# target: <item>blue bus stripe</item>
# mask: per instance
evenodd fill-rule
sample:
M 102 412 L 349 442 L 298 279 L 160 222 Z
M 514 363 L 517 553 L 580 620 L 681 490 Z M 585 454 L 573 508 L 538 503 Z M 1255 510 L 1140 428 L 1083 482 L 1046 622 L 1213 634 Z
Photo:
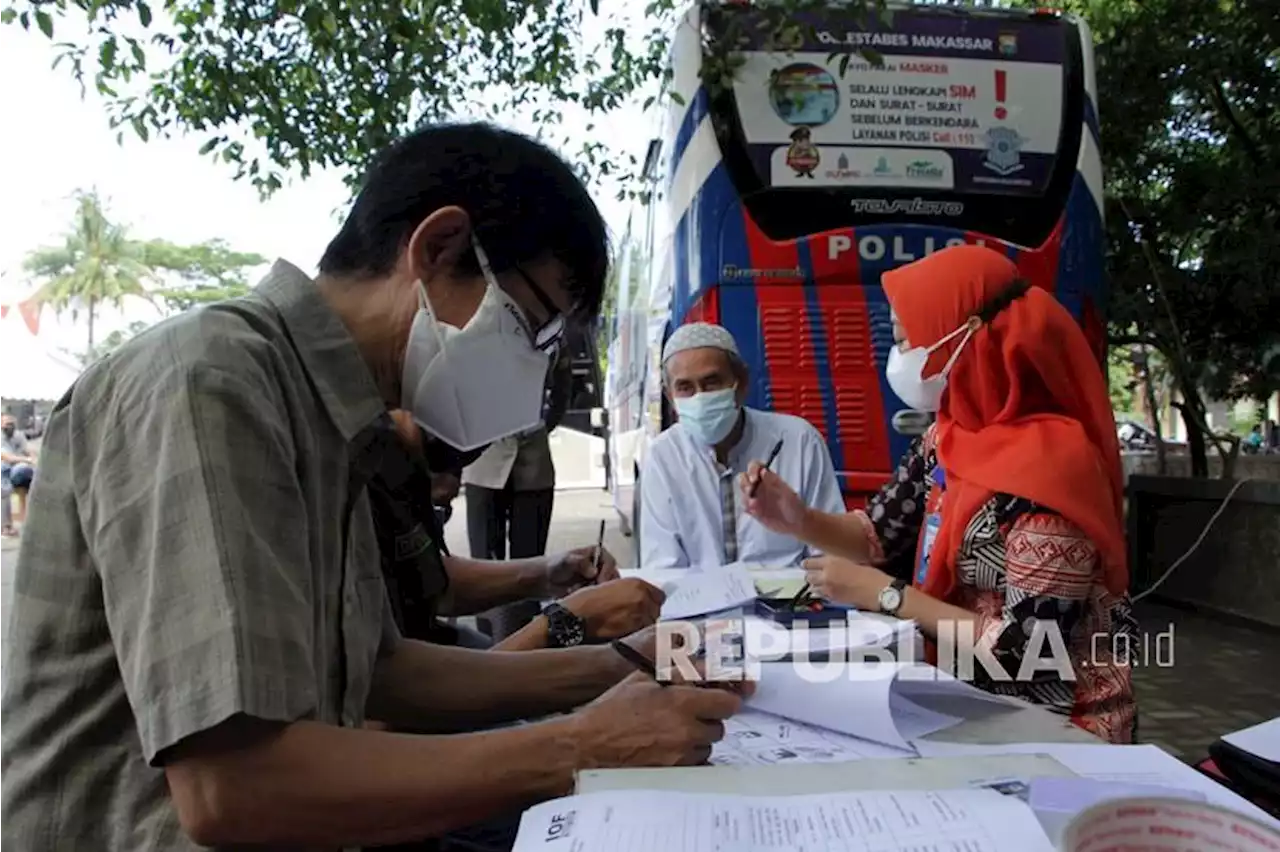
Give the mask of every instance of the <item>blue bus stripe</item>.
M 674 141 L 668 168 L 668 176 L 674 175 L 679 163 L 688 147 L 695 132 L 702 121 L 709 113 L 709 98 L 704 87 L 700 85 L 683 116 Z
M 1100 130 L 1100 125 L 1095 106 L 1091 98 L 1086 95 L 1084 98 L 1084 106 L 1083 110 L 1085 123 L 1092 135 L 1096 145 L 1101 149 Z

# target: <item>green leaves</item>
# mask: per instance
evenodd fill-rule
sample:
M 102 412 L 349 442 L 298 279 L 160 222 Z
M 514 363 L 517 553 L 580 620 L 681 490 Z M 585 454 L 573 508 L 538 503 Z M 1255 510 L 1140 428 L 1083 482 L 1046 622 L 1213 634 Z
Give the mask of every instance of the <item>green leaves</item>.
M 558 145 L 575 130 L 564 123 L 570 109 L 579 128 L 592 114 L 613 111 L 636 94 L 646 98 L 658 89 L 677 12 L 676 0 L 651 0 L 642 7 L 602 7 L 598 0 L 431 0 L 284 0 L 266 5 L 255 0 L 167 0 L 160 19 L 145 0 L 10 0 L 5 19 L 28 25 L 31 15 L 47 37 L 53 32 L 53 16 L 67 16 L 74 38 L 60 50 L 59 62 L 85 87 L 90 83 L 107 100 L 110 123 L 147 139 L 176 130 L 197 131 L 207 141 L 203 152 L 230 163 L 235 177 L 252 181 L 264 195 L 279 187 L 288 171 L 305 177 L 316 168 L 336 168 L 357 180 L 373 154 L 392 139 L 419 124 L 487 113 L 502 121 L 516 112 L 539 125 L 539 134 Z M 592 143 L 578 151 L 589 174 L 617 173 L 617 153 Z M 734 63 L 725 61 L 722 70 L 731 75 Z
M 127 297 L 136 297 L 158 302 L 170 311 L 185 310 L 197 304 L 242 294 L 248 289 L 247 272 L 267 262 L 261 255 L 232 250 L 224 241 L 214 240 L 192 246 L 134 239 L 125 228 L 110 219 L 100 198 L 93 192 L 79 193 L 73 220 L 61 244 L 32 250 L 24 261 L 24 269 L 41 285 L 36 296 L 58 313 L 69 311 L 75 316 L 81 310 L 95 311 L 97 305 L 110 304 L 119 307 Z M 90 338 L 88 349 L 90 358 L 103 354 Z
M 1256 0 L 1090 0 L 1087 13 L 1100 42 L 1097 47 L 1099 105 L 1107 190 L 1112 329 L 1125 335 L 1133 329 L 1158 349 L 1191 414 L 1190 421 L 1203 418 L 1205 396 L 1218 399 L 1261 398 L 1280 389 L 1280 365 L 1264 356 L 1280 345 L 1280 330 L 1273 318 L 1280 315 L 1280 138 L 1280 69 L 1274 59 L 1280 46 L 1273 5 Z

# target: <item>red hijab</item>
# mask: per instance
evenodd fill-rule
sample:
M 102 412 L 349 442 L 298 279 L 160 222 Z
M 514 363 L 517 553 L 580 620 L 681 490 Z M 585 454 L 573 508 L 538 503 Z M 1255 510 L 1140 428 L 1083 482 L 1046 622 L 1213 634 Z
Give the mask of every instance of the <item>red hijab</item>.
M 1128 579 L 1123 522 L 1123 482 L 1116 429 L 1105 379 L 1084 334 L 1069 313 L 1047 292 L 1034 286 L 1005 306 L 969 338 L 952 368 L 941 400 L 936 429 L 938 458 L 946 476 L 939 529 L 932 549 L 924 592 L 946 600 L 954 588 L 956 555 L 964 532 L 974 514 L 997 492 L 1020 496 L 1055 511 L 1080 528 L 1101 553 L 1106 587 L 1115 595 L 1127 591 Z M 951 247 L 882 276 L 884 290 L 911 347 L 929 347 L 962 325 L 996 297 L 1006 292 L 1019 276 L 1016 266 L 1004 255 L 979 245 Z M 964 337 L 962 333 L 931 354 L 924 371 L 926 378 L 939 372 Z

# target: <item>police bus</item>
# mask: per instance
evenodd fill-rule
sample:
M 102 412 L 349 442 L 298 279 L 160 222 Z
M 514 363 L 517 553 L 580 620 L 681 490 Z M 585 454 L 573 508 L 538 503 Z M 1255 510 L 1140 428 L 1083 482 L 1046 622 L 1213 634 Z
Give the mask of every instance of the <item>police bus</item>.
M 1051 291 L 1080 320 L 1100 359 L 1104 356 L 1103 197 L 1091 36 L 1083 21 L 1055 13 L 912 5 L 899 7 L 865 26 L 845 25 L 839 7 L 800 13 L 784 28 L 749 4 L 703 2 L 682 16 L 672 46 L 670 96 L 644 167 L 653 199 L 633 216 L 609 355 L 609 459 L 614 500 L 628 528 L 644 483 L 637 481 L 648 440 L 673 421 L 661 394 L 658 358 L 665 338 L 682 322 L 718 321 L 732 331 L 752 373 L 747 405 L 804 416 L 824 434 L 849 505 L 856 505 L 880 487 L 922 423 L 890 390 L 883 373 L 893 334 L 879 277 L 886 271 L 949 245 L 979 242 L 1008 253 L 1031 283 Z M 730 39 L 739 64 L 729 81 L 703 81 L 704 40 Z

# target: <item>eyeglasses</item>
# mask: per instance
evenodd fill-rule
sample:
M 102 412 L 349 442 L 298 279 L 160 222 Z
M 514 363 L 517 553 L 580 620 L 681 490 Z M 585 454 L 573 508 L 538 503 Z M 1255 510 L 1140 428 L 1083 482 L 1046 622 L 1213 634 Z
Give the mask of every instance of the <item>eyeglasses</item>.
M 534 347 L 540 351 L 549 352 L 557 346 L 563 337 L 565 322 L 563 314 L 546 293 L 531 276 L 517 265 L 516 270 L 545 311 L 548 318 L 536 325 L 530 320 L 530 337 Z

